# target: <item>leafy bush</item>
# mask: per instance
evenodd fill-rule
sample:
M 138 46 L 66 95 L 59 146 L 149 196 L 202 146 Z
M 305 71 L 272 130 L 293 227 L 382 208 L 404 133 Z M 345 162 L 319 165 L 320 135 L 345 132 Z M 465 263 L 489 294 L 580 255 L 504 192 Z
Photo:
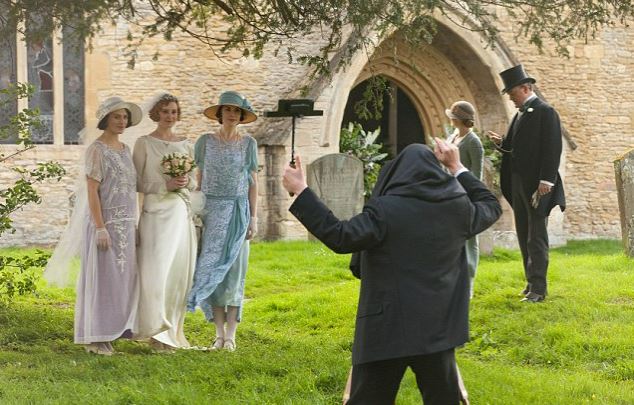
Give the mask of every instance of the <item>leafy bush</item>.
M 489 161 L 491 170 L 490 172 L 491 178 L 491 183 L 493 183 L 488 185 L 493 187 L 494 191 L 499 192 L 500 188 L 500 171 L 502 159 L 502 155 L 496 148 L 494 143 L 489 138 L 489 137 L 483 134 L 479 131 L 473 130 L 480 139 L 484 149 L 484 154 L 485 166 L 484 170 L 486 170 L 487 166 L 486 162 Z
M 5 302 L 10 301 L 13 297 L 33 293 L 36 289 L 36 283 L 39 277 L 34 270 L 44 268 L 51 254 L 38 249 L 34 254 L 15 257 L 13 256 L 0 256 L 0 302 Z
M 0 125 L 0 139 L 17 139 L 17 148 L 8 155 L 0 148 L 0 169 L 4 170 L 6 166 L 12 171 L 18 174 L 18 178 L 13 185 L 0 184 L 0 236 L 5 232 L 15 232 L 11 215 L 31 203 L 40 204 L 41 198 L 35 189 L 35 185 L 49 179 L 55 179 L 59 181 L 66 172 L 64 168 L 57 162 L 38 162 L 35 168 L 28 168 L 10 164 L 13 158 L 35 147 L 30 138 L 30 130 L 40 126 L 39 109 L 27 109 L 20 111 L 9 119 L 4 125 Z M 49 256 L 43 252 L 39 252 L 35 257 L 25 256 L 21 258 L 7 257 L 0 257 L 0 301 L 11 299 L 15 295 L 23 295 L 35 291 L 35 282 L 37 278 L 29 269 L 33 267 L 44 267 Z M 34 91 L 33 85 L 21 83 L 13 83 L 0 90 L 0 108 L 19 99 L 30 97 Z
M 382 164 L 381 163 L 389 154 L 381 152 L 382 145 L 375 142 L 380 133 L 380 127 L 373 131 L 366 132 L 359 123 L 349 123 L 347 127 L 342 128 L 340 135 L 340 152 L 345 153 L 358 158 L 363 162 L 364 172 L 364 195 L 366 199 L 370 196 L 377 179 Z
M 10 187 L 0 186 L 0 235 L 6 231 L 15 232 L 10 215 L 31 203 L 40 204 L 41 198 L 35 190 L 34 185 L 49 179 L 55 179 L 59 181 L 66 173 L 64 168 L 59 163 L 50 161 L 38 163 L 36 169 L 28 169 L 18 166 L 13 166 L 9 169 L 19 174 L 19 179 Z M 16 134 L 18 150 L 6 156 L 0 149 L 0 164 L 4 166 L 9 164 L 11 159 L 35 147 L 30 138 L 30 130 L 41 125 L 39 118 L 39 109 L 24 109 L 11 118 L 5 125 L 0 126 L 0 139 L 12 138 Z M 19 99 L 30 97 L 34 91 L 33 86 L 29 84 L 17 83 L 0 90 L 0 107 Z

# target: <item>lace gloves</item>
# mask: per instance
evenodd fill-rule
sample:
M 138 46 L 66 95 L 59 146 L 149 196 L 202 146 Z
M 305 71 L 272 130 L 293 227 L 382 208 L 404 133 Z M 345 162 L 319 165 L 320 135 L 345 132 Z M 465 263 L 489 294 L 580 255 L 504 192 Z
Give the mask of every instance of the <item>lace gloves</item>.
M 96 231 L 96 240 L 97 246 L 99 249 L 106 250 L 110 248 L 111 244 L 111 239 L 109 234 L 106 228 L 97 228 Z

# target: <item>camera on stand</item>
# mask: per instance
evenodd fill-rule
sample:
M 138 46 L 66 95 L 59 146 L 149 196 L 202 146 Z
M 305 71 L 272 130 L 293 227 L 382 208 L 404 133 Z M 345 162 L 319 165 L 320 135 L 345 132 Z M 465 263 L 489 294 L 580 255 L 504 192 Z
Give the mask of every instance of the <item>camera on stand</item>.
M 278 101 L 278 107 L 277 111 L 265 111 L 263 115 L 266 117 L 274 118 L 285 117 L 292 117 L 291 146 L 291 158 L 290 163 L 291 167 L 295 167 L 294 151 L 295 137 L 295 122 L 296 118 L 300 118 L 306 116 L 323 116 L 323 110 L 314 110 L 314 101 L 309 99 L 282 99 Z M 292 192 L 290 195 L 293 196 Z

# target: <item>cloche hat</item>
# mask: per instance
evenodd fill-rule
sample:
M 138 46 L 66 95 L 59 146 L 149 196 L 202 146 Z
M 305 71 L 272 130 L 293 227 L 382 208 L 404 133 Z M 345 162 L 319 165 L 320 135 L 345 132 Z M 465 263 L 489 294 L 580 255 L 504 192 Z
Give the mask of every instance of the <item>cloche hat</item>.
M 255 121 L 257 117 L 252 108 L 251 104 L 240 94 L 234 91 L 225 91 L 220 96 L 217 104 L 209 107 L 204 110 L 204 115 L 213 120 L 218 120 L 216 114 L 219 108 L 224 105 L 229 105 L 239 107 L 243 112 L 243 118 L 240 122 L 244 124 Z
M 133 126 L 139 124 L 142 119 L 142 111 L 140 107 L 136 104 L 129 102 L 125 102 L 122 98 L 114 96 L 116 97 L 111 97 L 103 101 L 99 107 L 96 114 L 97 122 L 101 122 L 108 114 L 114 111 L 121 109 L 126 109 L 130 112 L 129 123 L 128 127 Z
M 514 87 L 526 83 L 536 83 L 536 80 L 533 78 L 528 76 L 524 69 L 522 65 L 520 64 L 504 71 L 500 73 L 500 75 L 504 83 L 504 89 L 502 90 L 502 94 L 506 93 Z
M 458 101 L 453 103 L 449 109 L 445 109 L 445 112 L 448 118 L 452 119 L 463 120 L 475 120 L 475 109 L 472 104 L 466 101 Z

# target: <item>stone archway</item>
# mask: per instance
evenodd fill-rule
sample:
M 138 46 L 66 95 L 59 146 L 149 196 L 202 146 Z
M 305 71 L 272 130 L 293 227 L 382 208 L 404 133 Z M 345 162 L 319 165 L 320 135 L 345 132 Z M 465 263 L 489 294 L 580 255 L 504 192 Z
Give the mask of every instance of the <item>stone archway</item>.
M 336 147 L 340 128 L 350 92 L 356 86 L 373 76 L 380 75 L 388 79 L 405 92 L 414 105 L 424 129 L 427 144 L 432 136 L 444 135 L 444 125 L 449 122 L 443 111 L 453 102 L 462 99 L 472 102 L 477 108 L 476 127 L 482 131 L 492 129 L 499 131 L 506 127 L 513 110 L 500 93 L 501 83 L 497 73 L 508 67 L 510 59 L 498 48 L 485 50 L 477 34 L 464 30 L 454 31 L 440 20 L 436 38 L 432 44 L 424 44 L 415 50 L 396 33 L 384 41 L 375 49 L 370 61 L 361 52 L 353 58 L 349 69 L 336 75 L 330 88 L 320 95 L 329 105 L 321 140 L 321 146 Z
M 398 85 L 410 98 L 422 122 L 427 144 L 430 137 L 443 134 L 445 124 L 449 122 L 444 113 L 445 108 L 455 101 L 463 99 L 472 102 L 476 108 L 475 128 L 480 134 L 492 129 L 499 133 L 504 133 L 515 111 L 514 105 L 499 91 L 504 87 L 498 73 L 518 63 L 508 47 L 502 42 L 487 47 L 478 32 L 459 28 L 442 16 L 438 21 L 438 31 L 433 42 L 414 49 L 401 38 L 398 32 L 380 43 L 372 52 L 371 58 L 361 51 L 354 55 L 348 67 L 335 75 L 328 85 L 321 87 L 316 104 L 326 111 L 321 124 L 320 138 L 316 139 L 322 152 L 329 151 L 338 151 L 339 134 L 345 109 L 351 89 L 374 75 L 382 75 Z M 494 225 L 496 244 L 509 247 L 515 246 L 513 219 L 508 204 L 502 200 L 505 215 Z M 566 240 L 563 215 L 556 211 L 549 221 L 549 233 L 553 244 L 562 243 Z M 565 178 L 566 151 L 564 147 L 560 165 L 560 174 Z
M 380 76 L 384 80 L 381 84 L 387 87 L 382 97 L 381 116 L 359 117 L 356 112 L 357 104 L 362 101 L 371 84 L 369 80 L 362 81 L 351 90 L 342 121 L 342 129 L 352 122 L 359 123 L 367 131 L 381 130 L 376 142 L 382 144 L 385 151 L 389 151 L 392 156 L 398 154 L 403 148 L 412 143 L 426 143 L 425 131 L 420 114 L 407 92 L 396 82 L 386 77 Z
M 424 131 L 426 144 L 430 143 L 431 137 L 445 135 L 445 125 L 450 122 L 443 111 L 456 100 L 469 100 L 476 108 L 475 129 L 481 133 L 491 130 L 503 133 L 515 111 L 511 104 L 501 93 L 502 83 L 498 73 L 513 65 L 513 58 L 504 46 L 486 47 L 478 33 L 456 28 L 452 23 L 441 19 L 438 23 L 438 32 L 433 42 L 414 49 L 396 32 L 374 49 L 371 58 L 361 52 L 355 55 L 349 67 L 335 76 L 329 86 L 325 87 L 318 100 L 327 112 L 324 118 L 320 142 L 320 147 L 338 151 L 338 136 L 350 92 L 356 86 L 373 76 L 380 75 L 394 83 L 407 94 L 420 118 Z M 508 205 L 504 203 L 506 214 L 496 225 L 495 235 L 514 234 L 513 220 Z M 514 240 L 501 240 L 503 245 L 513 246 Z

